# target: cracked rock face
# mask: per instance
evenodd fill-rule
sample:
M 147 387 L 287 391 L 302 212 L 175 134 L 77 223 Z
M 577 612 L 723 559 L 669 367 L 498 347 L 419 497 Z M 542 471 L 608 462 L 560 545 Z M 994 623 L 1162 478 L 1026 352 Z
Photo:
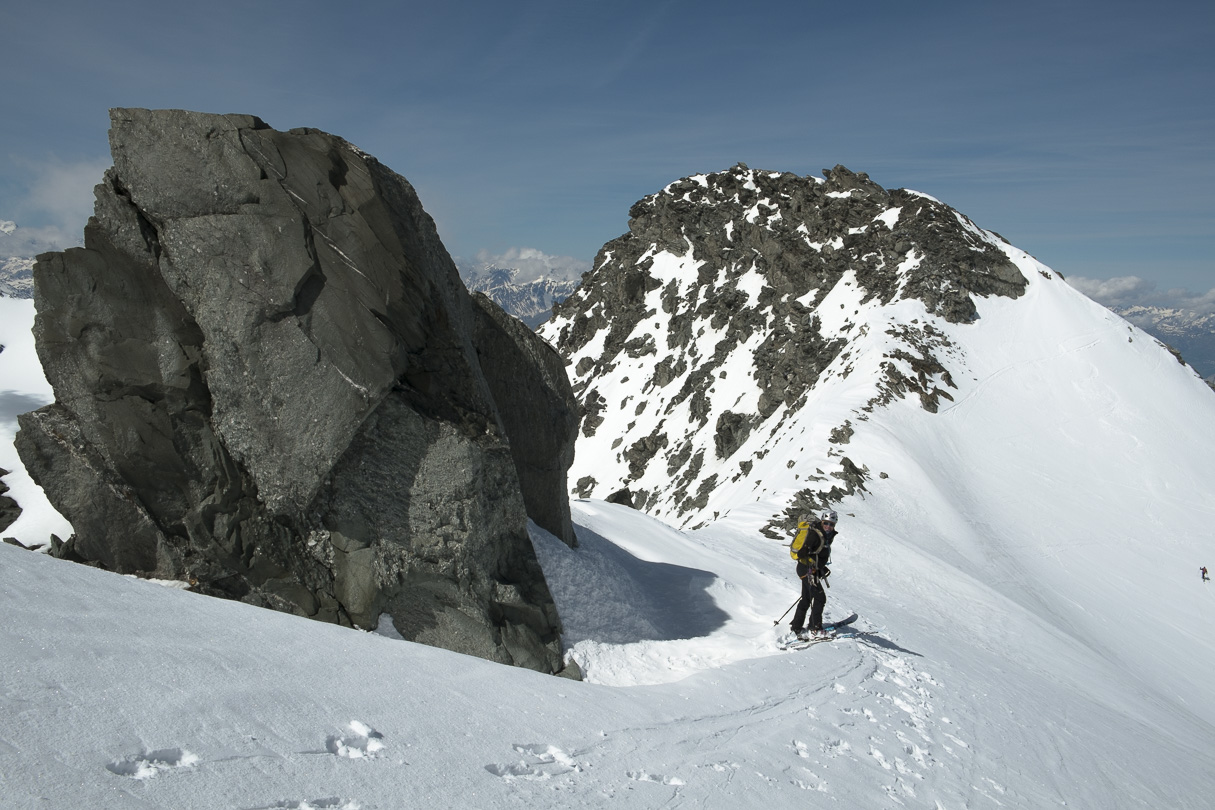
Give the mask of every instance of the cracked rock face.
M 684 178 L 632 206 L 628 233 L 605 245 L 577 291 L 554 309 L 554 318 L 539 329 L 568 361 L 575 393 L 582 406 L 578 456 L 570 475 L 576 496 L 618 499 L 681 526 L 701 526 L 734 506 L 789 487 L 771 483 L 776 464 L 804 489 L 784 497 L 789 506 L 768 525 L 775 530 L 792 526 L 799 515 L 863 489 L 869 473 L 863 461 L 843 455 L 856 421 L 863 421 L 872 409 L 910 398 L 933 413 L 955 385 L 943 360 L 953 350 L 933 322 L 970 323 L 977 317 L 976 297 L 1020 297 L 1027 283 L 999 236 L 981 229 L 955 210 L 919 192 L 887 189 L 839 165 L 819 178 L 750 169 L 741 163 L 727 171 Z M 859 367 L 872 381 L 860 405 L 834 413 L 821 402 L 825 381 L 846 379 Z M 885 322 L 880 358 L 857 346 L 873 325 Z
M 34 270 L 37 349 L 57 402 L 22 418 L 17 444 L 25 465 L 75 531 L 70 553 L 118 572 L 191 580 L 199 591 L 367 629 L 387 614 L 405 638 L 553 673 L 562 667 L 558 618 L 526 532 L 529 504 L 566 503 L 533 518 L 572 544 L 564 477 L 575 425 L 512 441 L 519 411 L 557 426 L 576 410 L 564 373 L 546 345 L 525 330 L 486 329 L 504 315 L 471 300 L 409 182 L 339 138 L 310 128 L 278 133 L 253 116 L 114 109 L 110 137 L 114 164 L 96 190 L 95 214 L 85 229 L 85 247 L 41 256 Z M 482 370 L 482 350 L 527 376 L 528 386 L 504 387 Z M 553 458 L 546 466 L 534 462 L 537 440 Z

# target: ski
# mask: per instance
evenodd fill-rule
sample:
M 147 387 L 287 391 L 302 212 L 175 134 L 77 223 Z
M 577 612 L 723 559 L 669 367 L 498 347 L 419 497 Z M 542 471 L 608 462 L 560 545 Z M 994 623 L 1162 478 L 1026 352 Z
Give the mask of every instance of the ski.
M 853 613 L 844 619 L 834 622 L 824 624 L 824 630 L 832 630 L 852 624 L 857 621 L 859 617 L 857 613 Z
M 829 632 L 827 636 L 805 639 L 794 639 L 788 642 L 778 644 L 778 648 L 782 650 L 792 650 L 803 649 L 820 643 L 832 641 L 838 637 L 830 631 L 850 625 L 859 619 L 858 614 L 854 613 L 844 619 L 834 622 L 824 624 L 823 630 Z
M 798 650 L 807 648 L 822 643 L 834 640 L 836 636 L 826 636 L 802 640 L 797 638 L 790 642 L 782 644 L 778 644 L 778 649 L 783 651 L 788 650 Z

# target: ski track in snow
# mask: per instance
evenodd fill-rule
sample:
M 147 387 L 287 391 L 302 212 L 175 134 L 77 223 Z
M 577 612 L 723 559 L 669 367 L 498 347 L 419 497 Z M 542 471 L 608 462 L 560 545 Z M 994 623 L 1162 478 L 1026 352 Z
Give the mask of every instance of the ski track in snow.
M 897 805 L 929 791 L 936 773 L 946 768 L 975 772 L 965 733 L 942 714 L 938 693 L 944 685 L 916 661 L 916 653 L 890 651 L 899 647 L 866 630 L 842 635 L 832 643 L 837 675 L 824 685 L 811 676 L 803 688 L 742 711 L 703 716 L 691 724 L 696 736 L 683 741 L 704 755 L 693 759 L 672 756 L 668 730 L 660 726 L 629 728 L 566 748 L 550 743 L 513 745 L 517 758 L 485 765 L 485 770 L 509 783 L 516 792 L 534 798 L 536 791 L 562 792 L 592 789 L 610 797 L 637 789 L 657 790 L 653 802 L 675 801 L 684 789 L 694 785 L 697 795 L 733 794 L 744 783 L 767 784 L 786 783 L 806 791 L 846 798 L 849 792 L 833 788 L 833 781 L 851 785 L 859 772 Z M 766 737 L 788 732 L 783 757 L 765 760 L 745 756 L 745 749 L 730 753 L 733 741 L 751 739 L 750 729 L 767 728 Z M 822 670 L 811 657 L 824 651 L 797 650 L 780 654 L 812 671 Z M 974 793 L 1004 792 L 1004 788 L 988 778 L 971 786 Z M 621 768 L 621 762 L 637 766 Z

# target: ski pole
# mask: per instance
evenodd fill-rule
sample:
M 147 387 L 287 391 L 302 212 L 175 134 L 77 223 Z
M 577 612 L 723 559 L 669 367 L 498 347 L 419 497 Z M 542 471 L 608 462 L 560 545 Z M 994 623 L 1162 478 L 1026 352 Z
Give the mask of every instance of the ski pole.
M 800 601 L 801 597 L 799 596 L 786 610 L 778 619 L 774 621 L 774 626 L 778 625 L 795 605 Z

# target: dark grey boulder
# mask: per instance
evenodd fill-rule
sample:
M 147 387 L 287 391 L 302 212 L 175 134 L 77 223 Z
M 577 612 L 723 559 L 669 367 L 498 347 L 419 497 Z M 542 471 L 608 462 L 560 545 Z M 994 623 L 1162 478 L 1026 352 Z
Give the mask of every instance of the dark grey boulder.
M 568 498 L 553 497 L 553 492 L 565 490 L 567 472 L 573 460 L 579 420 L 577 405 L 566 371 L 564 359 L 520 320 L 508 314 L 485 294 L 473 293 L 476 324 L 475 342 L 482 369 L 495 399 L 508 436 L 528 515 L 539 525 L 572 547 L 576 545 Z
M 37 349 L 57 402 L 20 418 L 17 446 L 28 469 L 76 532 L 66 545 L 78 556 L 119 572 L 191 580 L 196 590 L 365 629 L 387 614 L 403 637 L 549 673 L 562 669 L 559 620 L 527 534 L 528 510 L 535 504 L 537 522 L 571 540 L 564 473 L 572 456 L 572 428 L 536 423 L 518 444 L 554 452 L 542 475 L 524 475 L 517 458 L 537 451 L 515 448 L 510 413 L 551 413 L 569 386 L 563 366 L 547 361 L 543 344 L 513 349 L 514 369 L 534 382 L 513 387 L 486 379 L 476 340 L 488 315 L 473 303 L 411 184 L 340 138 L 310 128 L 279 133 L 252 116 L 120 109 L 111 112 L 112 167 L 99 185 L 83 248 L 42 255 L 34 268 Z M 565 504 L 565 524 L 551 515 L 550 503 Z

